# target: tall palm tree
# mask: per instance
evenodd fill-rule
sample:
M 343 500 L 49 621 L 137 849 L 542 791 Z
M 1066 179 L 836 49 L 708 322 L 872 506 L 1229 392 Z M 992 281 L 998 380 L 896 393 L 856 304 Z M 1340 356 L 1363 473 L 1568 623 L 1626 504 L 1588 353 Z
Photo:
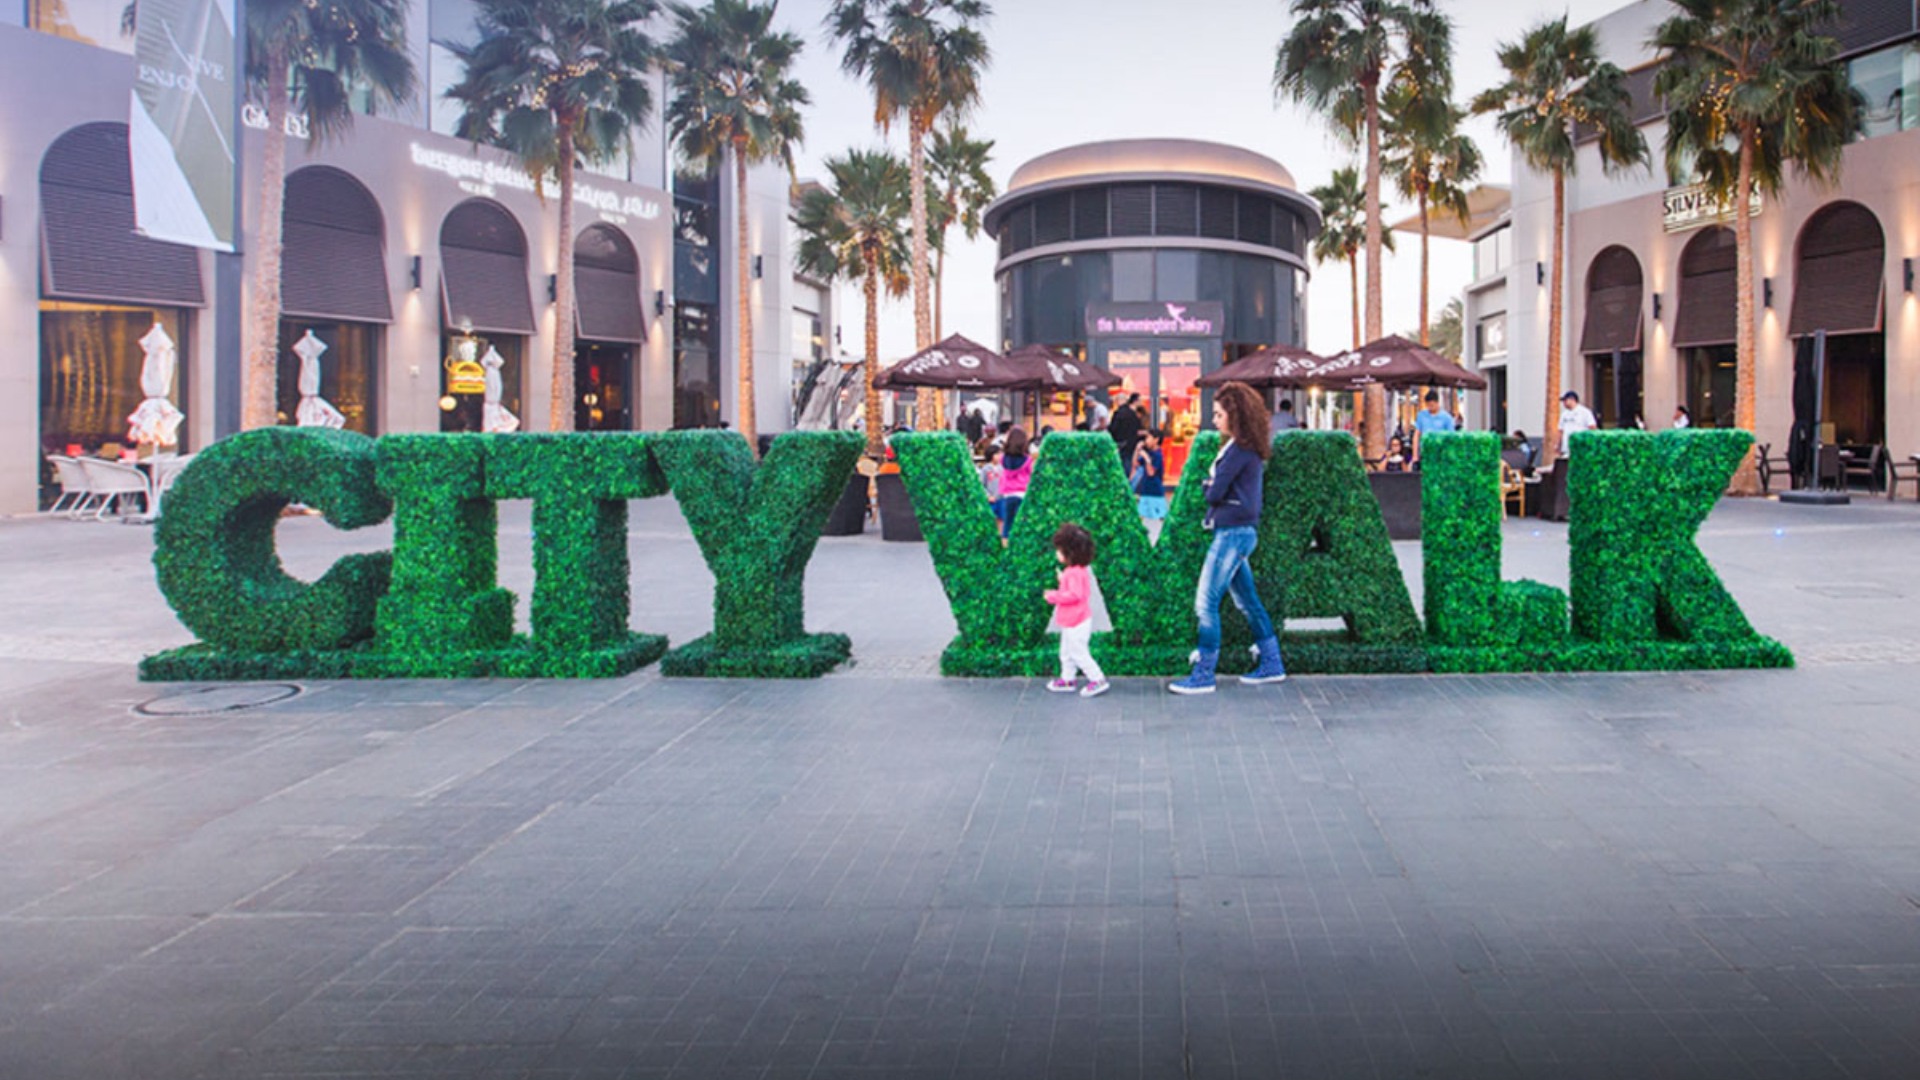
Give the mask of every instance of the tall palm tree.
M 251 93 L 264 100 L 268 120 L 263 140 L 261 216 L 255 232 L 254 276 L 243 375 L 242 428 L 267 426 L 276 423 L 278 355 L 286 159 L 286 120 L 291 113 L 303 117 L 310 139 L 324 140 L 342 135 L 352 126 L 354 92 L 365 93 L 377 112 L 412 98 L 417 79 L 406 41 L 407 0 L 251 0 L 245 6 L 248 79 Z
M 1362 295 L 1359 277 L 1359 257 L 1365 247 L 1364 196 L 1358 168 L 1350 166 L 1335 171 L 1329 183 L 1309 190 L 1309 195 L 1320 204 L 1323 221 L 1321 229 L 1312 242 L 1311 253 L 1317 263 L 1345 261 L 1349 266 L 1352 304 L 1352 348 L 1358 348 L 1363 342 L 1361 320 Z M 1383 234 L 1382 243 L 1385 250 L 1392 251 L 1394 247 L 1391 234 Z
M 1770 195 L 1780 194 L 1790 163 L 1799 175 L 1824 184 L 1837 180 L 1845 145 L 1861 130 L 1864 102 L 1834 58 L 1839 44 L 1822 31 L 1838 24 L 1842 8 L 1833 0 L 1673 0 L 1680 12 L 1658 26 L 1651 41 L 1664 61 L 1654 85 L 1668 107 L 1665 164 L 1674 177 L 1692 170 L 1716 197 L 1734 207 L 1737 268 L 1735 425 L 1752 432 L 1756 425 L 1754 298 L 1750 192 L 1756 187 Z M 1755 455 L 1750 451 L 1732 482 L 1736 494 L 1759 493 Z
M 1471 108 L 1478 113 L 1497 113 L 1497 127 L 1530 168 L 1552 174 L 1553 218 L 1546 381 L 1545 438 L 1542 454 L 1543 465 L 1552 461 L 1559 444 L 1558 398 L 1561 392 L 1566 208 L 1566 179 L 1576 168 L 1576 127 L 1595 133 L 1602 167 L 1611 174 L 1648 163 L 1646 140 L 1633 123 L 1631 104 L 1620 68 L 1600 59 L 1596 34 L 1590 26 L 1569 30 L 1564 16 L 1532 26 L 1518 42 L 1503 45 L 1497 55 L 1508 76 L 1505 82 L 1476 96 Z
M 1467 188 L 1479 175 L 1484 161 L 1476 144 L 1458 128 L 1465 114 L 1436 83 L 1411 79 L 1395 82 L 1383 99 L 1385 114 L 1383 137 L 1384 168 L 1394 179 L 1399 194 L 1416 202 L 1421 232 L 1419 312 L 1419 342 L 1430 345 L 1429 290 L 1431 215 L 1435 210 L 1455 216 L 1464 227 L 1470 217 Z
M 1363 148 L 1365 169 L 1364 220 L 1367 267 L 1364 332 L 1369 340 L 1383 336 L 1381 252 L 1385 243 L 1381 217 L 1381 95 L 1400 67 L 1412 64 L 1425 79 L 1447 79 L 1449 70 L 1451 21 L 1436 10 L 1432 0 L 1290 0 L 1289 9 L 1296 21 L 1279 47 L 1273 77 L 1275 93 L 1320 111 L 1348 143 Z M 1385 452 L 1385 395 L 1379 388 L 1370 386 L 1364 395 L 1364 437 L 1367 456 L 1376 458 Z
M 929 280 L 929 217 L 926 196 L 925 139 L 942 114 L 965 114 L 980 98 L 979 80 L 992 56 L 981 26 L 993 13 L 985 0 L 834 0 L 827 20 L 830 33 L 844 46 L 843 70 L 866 80 L 874 96 L 876 121 L 884 132 L 901 117 L 907 123 L 911 211 L 911 272 L 917 350 L 934 342 Z M 936 393 L 924 389 L 918 396 L 919 427 L 930 431 L 943 426 Z
M 748 165 L 778 159 L 793 173 L 793 151 L 803 138 L 801 107 L 810 101 L 807 92 L 790 74 L 803 42 L 795 35 L 770 29 L 778 1 L 714 0 L 703 10 L 677 0 L 668 5 L 676 23 L 675 36 L 664 53 L 673 91 L 665 115 L 684 156 L 718 170 L 731 158 L 736 188 L 739 399 L 737 426 L 751 447 L 758 448 L 749 280 Z
M 952 122 L 933 131 L 927 162 L 931 197 L 935 200 L 931 238 L 937 258 L 932 277 L 934 285 L 933 340 L 943 339 L 944 264 L 947 230 L 958 222 L 968 240 L 977 239 L 981 232 L 985 207 L 997 196 L 997 186 L 986 170 L 995 141 L 974 139 L 963 125 Z
M 656 0 L 477 0 L 479 41 L 471 46 L 446 45 L 465 66 L 463 78 L 444 95 L 464 107 L 455 132 L 461 137 L 502 147 L 520 156 L 542 191 L 548 175 L 556 180 L 560 204 L 549 430 L 571 430 L 574 420 L 574 176 L 579 163 L 611 161 L 631 146 L 633 130 L 644 126 L 653 108 L 648 73 L 657 51 L 642 26 L 657 10 Z
M 862 281 L 866 306 L 865 335 L 865 425 L 869 453 L 877 458 L 882 454 L 883 425 L 879 393 L 873 384 L 879 370 L 879 306 L 882 290 L 896 298 L 908 292 L 909 171 L 892 153 L 854 150 L 825 162 L 833 187 L 807 190 L 794 218 L 800 236 L 797 260 L 802 270 L 822 280 L 857 279 Z

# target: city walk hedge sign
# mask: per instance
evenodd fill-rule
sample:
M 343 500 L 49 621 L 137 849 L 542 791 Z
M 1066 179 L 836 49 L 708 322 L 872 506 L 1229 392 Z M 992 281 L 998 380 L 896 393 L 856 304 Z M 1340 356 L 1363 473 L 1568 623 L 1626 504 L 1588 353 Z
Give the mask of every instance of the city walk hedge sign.
M 804 631 L 804 570 L 861 449 L 859 435 L 835 432 L 787 433 L 757 465 L 742 438 L 730 432 L 361 436 L 350 432 L 276 428 L 244 433 L 205 450 L 175 483 L 156 533 L 159 586 L 200 643 L 146 659 L 144 679 L 615 676 L 662 659 L 667 676 L 817 677 L 849 657 L 847 637 Z M 1693 540 L 1751 441 L 1742 431 L 1577 434 L 1569 474 L 1570 591 L 1500 577 L 1499 440 L 1491 434 L 1435 434 L 1423 446 L 1425 620 L 1415 610 L 1350 435 L 1293 430 L 1276 436 L 1253 572 L 1275 620 L 1337 621 L 1337 629 L 1286 632 L 1286 658 L 1294 672 L 1606 671 L 1791 666 L 1788 650 L 1754 631 Z M 1111 674 L 1162 675 L 1184 671 L 1195 634 L 1193 591 L 1207 546 L 1199 484 L 1181 485 L 1158 543 L 1145 534 L 1111 440 L 1095 433 L 1049 436 L 1009 544 L 1003 545 L 965 444 L 957 434 L 899 434 L 892 443 L 960 633 L 941 657 L 946 675 L 1044 675 L 1058 662 L 1041 592 L 1053 583 L 1052 532 L 1065 520 L 1083 523 L 1100 544 L 1095 564 L 1115 625 L 1093 648 Z M 715 580 L 713 633 L 671 651 L 663 637 L 631 630 L 626 501 L 669 494 L 677 500 Z M 343 530 L 393 520 L 393 551 L 344 557 L 312 584 L 287 576 L 274 549 L 274 523 L 291 502 L 312 506 Z M 528 635 L 514 633 L 514 594 L 497 586 L 496 503 L 532 499 L 535 578 Z M 1187 471 L 1201 476 L 1220 446 L 1208 432 L 1195 442 Z M 1247 627 L 1229 612 L 1228 641 L 1247 641 Z M 1227 649 L 1228 669 L 1247 651 Z

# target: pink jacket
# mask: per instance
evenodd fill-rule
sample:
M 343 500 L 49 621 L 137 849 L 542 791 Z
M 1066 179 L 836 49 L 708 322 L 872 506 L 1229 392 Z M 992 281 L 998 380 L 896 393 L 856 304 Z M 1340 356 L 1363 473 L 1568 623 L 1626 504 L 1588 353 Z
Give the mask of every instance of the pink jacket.
M 1056 622 L 1063 628 L 1077 627 L 1089 619 L 1092 590 L 1091 572 L 1084 566 L 1068 566 L 1061 569 L 1058 574 L 1059 589 L 1045 590 L 1044 599 L 1057 607 Z
M 1000 489 L 1000 494 L 1004 497 L 1024 497 L 1028 488 L 1034 465 L 1034 459 L 1030 454 L 1020 459 L 1019 466 L 1008 465 L 1007 459 L 1003 458 Z

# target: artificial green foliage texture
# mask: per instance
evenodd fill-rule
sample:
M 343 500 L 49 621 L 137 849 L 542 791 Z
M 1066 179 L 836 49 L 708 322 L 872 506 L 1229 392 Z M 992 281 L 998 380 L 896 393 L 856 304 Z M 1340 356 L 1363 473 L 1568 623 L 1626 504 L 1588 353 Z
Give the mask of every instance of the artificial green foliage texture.
M 275 548 L 275 530 L 283 509 L 296 502 L 315 508 L 336 528 L 350 530 L 378 524 L 390 514 L 390 503 L 377 487 L 375 442 L 362 434 L 338 430 L 273 427 L 241 433 L 205 449 L 177 479 L 156 528 L 155 565 L 159 587 L 182 621 L 212 651 L 237 655 L 342 649 L 369 638 L 373 633 L 377 600 L 389 588 L 390 552 L 346 556 L 335 563 L 318 581 L 309 584 L 286 575 Z
M 487 446 L 497 436 L 474 434 L 387 435 L 377 442 L 378 484 L 394 503 L 394 558 L 391 589 L 379 602 L 376 647 L 394 673 L 422 677 L 490 670 L 486 660 L 466 654 L 507 647 L 513 636 L 513 593 L 497 586 L 497 505 L 486 491 Z
M 651 436 L 650 447 L 714 577 L 714 633 L 668 655 L 663 674 L 747 677 L 813 677 L 848 657 L 850 644 L 842 634 L 809 639 L 804 626 L 805 572 L 831 511 L 865 444 L 858 432 L 791 432 L 776 437 L 765 460 L 757 465 L 743 436 L 729 431 L 679 431 Z
M 490 440 L 487 445 L 486 494 L 495 499 L 532 499 L 534 585 L 530 608 L 532 656 L 514 661 L 502 675 L 550 677 L 600 677 L 621 672 L 623 665 L 642 666 L 666 651 L 664 637 L 630 632 L 630 567 L 627 548 L 628 501 L 662 495 L 668 489 L 649 449 L 649 434 L 610 432 L 606 433 L 528 433 Z
M 1557 647 L 1567 636 L 1567 596 L 1559 590 L 1533 581 L 1507 583 L 1501 577 L 1503 502 L 1500 490 L 1500 438 L 1493 433 L 1443 432 L 1427 435 L 1422 443 L 1421 472 L 1424 528 L 1422 546 L 1425 615 L 1428 640 L 1436 646 L 1474 647 L 1523 645 L 1536 650 Z

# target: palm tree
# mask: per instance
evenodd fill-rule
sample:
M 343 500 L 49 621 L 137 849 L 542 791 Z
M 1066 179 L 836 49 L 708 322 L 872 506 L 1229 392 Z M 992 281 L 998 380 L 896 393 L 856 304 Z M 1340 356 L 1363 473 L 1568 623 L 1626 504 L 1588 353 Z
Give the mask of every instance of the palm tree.
M 1421 233 L 1418 341 L 1424 346 L 1430 344 L 1429 258 L 1431 213 L 1435 210 L 1454 215 L 1464 226 L 1470 218 L 1467 188 L 1479 175 L 1483 161 L 1477 145 L 1458 128 L 1466 115 L 1434 81 L 1398 80 L 1384 96 L 1385 118 L 1383 136 L 1384 168 L 1393 176 L 1399 195 L 1416 201 Z
M 980 26 L 992 13 L 985 0 L 834 0 L 827 22 L 832 36 L 844 45 L 843 69 L 866 80 L 875 97 L 875 119 L 884 132 L 900 117 L 907 121 L 911 211 L 911 269 L 917 350 L 934 342 L 929 282 L 929 219 L 926 196 L 925 139 L 940 116 L 967 112 L 979 99 L 979 80 L 992 55 Z M 924 389 L 918 396 L 919 427 L 930 431 L 942 427 L 937 394 Z
M 955 122 L 933 131 L 927 162 L 931 197 L 936 201 L 930 233 L 937 260 L 932 277 L 935 288 L 932 333 L 934 341 L 944 338 L 943 314 L 944 268 L 947 230 L 957 221 L 969 241 L 979 238 L 985 208 L 997 195 L 997 186 L 986 170 L 995 141 L 973 139 L 967 129 Z
M 865 423 L 869 453 L 877 458 L 882 454 L 883 425 L 879 393 L 873 385 L 879 370 L 879 308 L 881 289 L 896 298 L 907 293 L 909 246 L 906 220 L 910 217 L 909 170 L 893 155 L 884 151 L 852 151 L 824 162 L 834 186 L 807 190 L 794 218 L 800 237 L 797 260 L 802 270 L 824 281 L 856 278 L 862 280 L 866 306 L 865 337 Z
M 1309 195 L 1320 204 L 1323 220 L 1321 229 L 1312 242 L 1311 253 L 1317 263 L 1344 261 L 1349 265 L 1352 303 L 1352 347 L 1357 349 L 1362 342 L 1361 312 L 1362 296 L 1359 280 L 1359 255 L 1364 250 L 1366 230 L 1363 215 L 1364 195 L 1357 166 L 1335 170 L 1329 183 L 1310 190 Z M 1383 234 L 1382 243 L 1386 252 L 1394 249 L 1391 234 Z
M 748 165 L 778 159 L 793 173 L 792 151 L 802 141 L 801 107 L 810 101 L 806 90 L 790 76 L 792 67 L 804 43 L 795 35 L 770 29 L 778 1 L 713 0 L 709 8 L 697 9 L 676 0 L 668 5 L 676 23 L 676 34 L 664 54 L 673 92 L 666 110 L 667 121 L 685 156 L 718 170 L 731 158 L 736 188 L 739 345 L 739 403 L 736 425 L 751 447 L 758 448 L 749 280 Z
M 1289 10 L 1297 21 L 1279 47 L 1273 78 L 1275 92 L 1324 114 L 1344 140 L 1365 150 L 1364 226 L 1367 267 L 1364 332 L 1369 340 L 1383 336 L 1381 252 L 1385 244 L 1381 218 L 1381 92 L 1401 67 L 1411 65 L 1424 79 L 1448 79 L 1451 23 L 1429 0 L 1291 0 Z M 1367 457 L 1381 457 L 1385 448 L 1385 395 L 1379 388 L 1370 386 L 1364 395 L 1364 435 Z
M 1752 432 L 1756 425 L 1755 343 L 1750 191 L 1756 188 L 1776 197 L 1784 185 L 1789 162 L 1800 176 L 1825 184 L 1837 180 L 1845 145 L 1861 130 L 1864 102 L 1834 58 L 1839 44 L 1822 31 L 1838 24 L 1842 8 L 1832 0 L 1673 0 L 1680 12 L 1658 26 L 1650 43 L 1660 50 L 1663 63 L 1654 86 L 1667 105 L 1666 166 L 1673 177 L 1692 170 L 1716 197 L 1734 207 L 1737 269 L 1735 425 Z M 1755 455 L 1750 451 L 1732 482 L 1735 494 L 1759 493 Z
M 1478 95 L 1471 106 L 1476 113 L 1496 113 L 1499 130 L 1530 168 L 1552 174 L 1553 218 L 1546 381 L 1546 413 L 1542 465 L 1551 463 L 1559 444 L 1558 398 L 1561 392 L 1566 208 L 1566 178 L 1576 167 L 1576 127 L 1595 133 L 1602 166 L 1609 174 L 1647 163 L 1647 145 L 1632 119 L 1631 103 L 1620 68 L 1600 59 L 1596 34 L 1590 26 L 1569 31 L 1565 16 L 1533 26 L 1518 42 L 1501 46 L 1499 58 L 1508 75 L 1507 81 Z
M 406 41 L 406 0 L 253 0 L 245 5 L 248 80 L 251 92 L 264 100 L 268 122 L 263 137 L 261 216 L 255 234 L 254 275 L 243 381 L 242 428 L 269 426 L 276 422 L 278 353 L 286 164 L 286 120 L 291 113 L 303 117 L 310 139 L 324 140 L 341 136 L 352 127 L 354 93 L 364 94 L 377 112 L 412 98 L 417 79 Z
M 520 156 L 542 191 L 549 174 L 558 182 L 559 222 L 549 430 L 571 430 L 574 418 L 574 175 L 578 164 L 611 161 L 631 146 L 633 129 L 644 126 L 653 107 L 648 75 L 656 50 L 642 26 L 657 10 L 656 0 L 477 0 L 479 40 L 472 46 L 446 45 L 465 65 L 464 77 L 445 94 L 465 108 L 455 131 L 461 137 L 502 147 Z

